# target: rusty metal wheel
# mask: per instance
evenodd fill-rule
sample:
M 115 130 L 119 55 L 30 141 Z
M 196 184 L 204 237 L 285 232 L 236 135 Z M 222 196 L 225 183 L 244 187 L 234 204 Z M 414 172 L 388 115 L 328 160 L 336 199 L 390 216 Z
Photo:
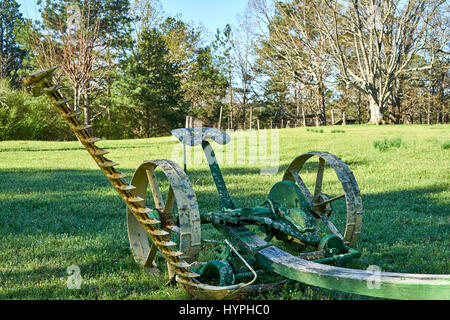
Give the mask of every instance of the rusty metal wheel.
M 200 250 L 201 242 L 201 223 L 197 200 L 193 187 L 184 171 L 174 162 L 167 160 L 154 160 L 145 162 L 135 171 L 131 184 L 136 188 L 130 192 L 135 196 L 144 199 L 141 204 L 146 206 L 153 210 L 152 214 L 154 219 L 161 221 L 160 229 L 170 233 L 165 240 L 177 243 L 179 251 L 184 254 L 180 258 L 188 262 L 196 261 Z M 137 221 L 132 212 L 127 207 L 127 222 L 130 245 L 133 251 L 135 261 L 147 268 L 155 267 L 155 259 L 157 251 L 156 245 L 152 243 L 141 224 Z M 158 181 L 156 170 L 161 170 L 166 181 Z M 164 198 L 161 189 L 163 183 L 168 190 Z M 149 186 L 150 195 L 147 196 L 147 186 Z M 169 265 L 169 275 L 172 273 Z
M 309 203 L 310 212 L 319 220 L 323 221 L 330 231 L 342 239 L 345 245 L 352 247 L 355 245 L 359 237 L 362 223 L 362 202 L 357 182 L 352 172 L 344 162 L 336 156 L 327 152 L 309 152 L 298 157 L 290 164 L 285 173 L 283 179 L 296 182 Z M 334 171 L 343 189 L 343 193 L 330 197 L 322 192 L 325 166 L 327 163 Z M 332 213 L 331 203 L 345 197 L 346 204 L 346 211 L 347 215 L 345 225 L 345 230 L 343 234 L 338 229 L 331 220 L 330 216 Z M 317 172 L 313 192 L 312 194 L 301 177 L 300 172 L 308 160 L 314 157 L 318 157 Z

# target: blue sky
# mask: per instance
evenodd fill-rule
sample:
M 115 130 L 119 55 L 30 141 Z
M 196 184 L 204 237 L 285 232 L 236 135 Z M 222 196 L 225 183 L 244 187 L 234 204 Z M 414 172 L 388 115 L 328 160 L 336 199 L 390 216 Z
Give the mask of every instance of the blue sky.
M 246 6 L 247 0 L 161 0 L 162 6 L 167 15 L 173 16 L 179 13 L 184 21 L 193 21 L 196 25 L 203 24 L 213 35 L 218 28 L 223 29 L 227 23 L 236 24 L 237 21 L 236 16 L 243 13 Z M 25 17 L 36 18 L 37 16 L 36 0 L 17 0 L 21 7 L 21 11 Z
M 201 23 L 214 34 L 217 28 L 223 29 L 227 23 L 234 24 L 236 23 L 236 16 L 243 13 L 247 3 L 247 0 L 161 0 L 165 12 L 172 16 L 178 13 L 182 15 L 183 20 L 192 21 L 197 24 Z

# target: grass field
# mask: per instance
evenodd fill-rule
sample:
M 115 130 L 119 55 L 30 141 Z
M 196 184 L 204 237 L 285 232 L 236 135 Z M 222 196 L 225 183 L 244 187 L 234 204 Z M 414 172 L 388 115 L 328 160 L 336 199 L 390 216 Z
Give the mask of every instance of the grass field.
M 89 155 L 78 142 L 0 142 L 0 299 L 188 299 L 182 288 L 166 286 L 167 277 L 163 268 L 161 275 L 149 274 L 135 263 L 128 244 L 124 205 Z M 327 151 L 340 157 L 353 171 L 361 191 L 364 210 L 362 234 L 356 246 L 362 253 L 362 258 L 347 265 L 352 268 L 366 269 L 370 265 L 377 265 L 384 271 L 449 274 L 450 224 L 450 126 L 367 126 L 325 127 L 320 130 L 284 129 L 280 131 L 280 170 L 276 175 L 266 176 L 260 175 L 260 164 L 226 164 L 222 167 L 229 190 L 238 207 L 258 205 L 263 202 L 272 185 L 281 179 L 284 171 L 295 156 L 311 151 Z M 108 158 L 120 163 L 119 170 L 130 176 L 143 160 L 170 158 L 176 142 L 174 138 L 166 137 L 145 140 L 103 141 L 98 144 L 110 151 Z M 251 295 L 250 299 L 366 299 L 366 297 L 311 287 L 296 283 L 286 285 L 283 290 L 271 293 Z M 218 210 L 218 196 L 206 165 L 189 165 L 188 173 L 195 189 L 201 211 Z M 67 267 L 77 265 L 81 268 L 82 284 L 80 290 L 67 290 Z M 331 195 L 338 194 L 338 186 L 329 168 L 325 174 L 325 192 Z M 309 184 L 315 177 L 314 167 L 309 167 L 302 175 Z M 336 223 L 345 216 L 342 203 L 336 203 Z M 216 233 L 205 227 L 204 237 L 211 239 Z M 208 255 L 212 246 L 205 243 L 204 255 Z

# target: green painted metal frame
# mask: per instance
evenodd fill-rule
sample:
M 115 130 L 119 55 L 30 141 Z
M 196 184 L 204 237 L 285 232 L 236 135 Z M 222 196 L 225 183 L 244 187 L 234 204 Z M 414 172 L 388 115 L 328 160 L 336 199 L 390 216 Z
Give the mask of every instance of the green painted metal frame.
M 241 213 L 247 211 L 247 216 L 253 218 L 247 221 L 257 223 L 258 211 L 268 213 L 269 209 L 262 207 L 255 207 L 205 214 L 201 212 L 202 223 L 211 223 L 226 237 L 232 239 L 245 254 L 254 255 L 258 265 L 263 266 L 265 270 L 274 272 L 287 278 L 307 284 L 328 289 L 382 298 L 397 299 L 439 299 L 446 300 L 450 299 L 450 275 L 440 275 L 416 274 L 385 272 L 376 272 L 364 270 L 358 270 L 327 265 L 326 263 L 342 263 L 360 256 L 360 251 L 345 245 L 345 253 L 311 261 L 295 256 L 276 247 L 269 242 L 262 239 L 242 225 L 237 217 L 229 213 Z M 299 175 L 294 175 L 307 159 L 315 155 L 322 156 L 333 166 L 338 175 L 343 175 L 343 172 L 351 172 L 346 165 L 338 164 L 341 160 L 332 154 L 320 152 L 311 152 L 295 159 L 286 173 L 293 172 L 293 176 L 286 174 L 284 180 L 299 180 Z M 212 148 L 206 140 L 202 144 L 209 164 L 220 195 L 222 206 L 227 209 L 224 203 L 232 203 Z M 352 192 L 357 198 L 355 209 L 355 213 L 361 213 L 359 190 L 353 176 L 351 181 L 345 180 L 344 189 L 350 189 L 349 185 L 356 186 L 356 192 Z M 316 240 L 310 238 L 304 240 L 316 245 L 320 239 Z M 352 214 L 352 218 L 358 218 L 358 214 Z M 356 240 L 359 233 L 352 240 L 353 244 Z M 357 223 L 361 224 L 360 218 Z
M 219 166 L 214 152 L 212 147 L 208 141 L 202 140 L 202 147 L 208 163 L 214 181 L 218 192 L 220 197 L 220 201 L 222 208 L 227 209 L 234 209 L 235 206 L 230 196 L 224 180 Z
M 243 226 L 227 224 L 221 227 L 226 235 L 238 243 L 241 249 L 254 253 L 259 265 L 264 266 L 266 270 L 274 272 L 287 278 L 311 285 L 329 289 L 375 297 L 395 299 L 439 299 L 446 300 L 450 299 L 450 275 L 438 275 L 416 274 L 383 272 L 375 273 L 370 271 L 360 270 L 331 266 L 306 260 L 292 255 L 266 242 Z

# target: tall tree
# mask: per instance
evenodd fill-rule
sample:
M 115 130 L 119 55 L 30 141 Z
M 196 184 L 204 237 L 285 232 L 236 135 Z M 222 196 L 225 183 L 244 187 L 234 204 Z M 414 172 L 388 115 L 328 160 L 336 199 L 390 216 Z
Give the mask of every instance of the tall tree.
M 382 123 L 388 101 L 391 96 L 398 78 L 403 74 L 413 71 L 410 66 L 411 58 L 420 53 L 430 56 L 430 62 L 421 69 L 428 69 L 432 67 L 434 54 L 441 49 L 447 38 L 445 34 L 439 35 L 441 41 L 438 45 L 430 46 L 430 36 L 434 26 L 435 17 L 438 13 L 445 0 L 356 0 L 338 1 L 321 0 L 310 2 L 315 14 L 316 26 L 327 41 L 327 45 L 330 50 L 329 59 L 332 68 L 339 70 L 338 76 L 346 83 L 356 88 L 366 95 L 369 101 L 371 123 Z M 350 62 L 356 58 L 357 64 Z
M 24 21 L 23 17 L 19 10 L 19 6 L 16 0 L 0 0 L 0 78 L 8 77 L 13 79 L 14 83 L 16 79 L 16 73 L 19 68 L 21 68 L 22 63 L 25 53 L 20 47 L 17 41 L 17 36 Z
M 95 116 L 92 109 L 92 101 L 109 84 L 104 81 L 110 79 L 108 75 L 110 71 L 117 63 L 119 54 L 124 46 L 129 46 L 129 18 L 128 14 L 129 6 L 128 0 L 79 0 L 75 1 L 61 0 L 38 0 L 43 21 L 37 23 L 37 27 L 29 38 L 30 46 L 34 53 L 35 63 L 41 68 L 46 68 L 55 65 L 60 65 L 63 74 L 70 84 L 73 90 L 74 104 L 76 110 L 81 109 L 83 110 L 85 124 L 90 124 Z
M 315 25 L 316 17 L 309 1 L 290 0 L 286 1 L 275 1 L 271 4 L 266 1 L 252 0 L 251 4 L 257 18 L 260 29 L 258 54 L 264 59 L 270 61 L 273 66 L 286 75 L 281 81 L 290 80 L 293 85 L 300 83 L 314 93 L 316 108 L 312 109 L 322 125 L 326 125 L 325 106 L 325 96 L 326 92 L 325 81 L 330 74 L 330 70 L 327 61 L 327 48 L 324 38 Z
M 120 105 L 119 113 L 124 121 L 133 131 L 137 137 L 149 137 L 156 134 L 167 133 L 172 129 L 181 125 L 187 110 L 187 106 L 184 100 L 179 74 L 178 63 L 171 61 L 169 49 L 163 35 L 156 27 L 142 30 L 135 52 L 124 62 L 124 69 L 120 77 L 115 84 L 115 96 L 116 104 Z
M 227 79 L 228 93 L 229 122 L 229 128 L 234 129 L 233 118 L 234 113 L 233 106 L 233 72 L 234 68 L 233 63 L 232 51 L 234 47 L 234 42 L 232 36 L 232 29 L 230 24 L 227 24 L 223 30 L 218 29 L 216 34 L 216 38 L 213 43 L 213 47 L 215 52 L 217 63 L 223 71 Z M 223 113 L 223 105 L 221 105 L 219 115 L 218 124 L 218 128 L 221 129 L 222 127 Z
M 192 104 L 191 109 L 191 113 L 206 124 L 209 125 L 215 124 L 223 111 L 223 100 L 225 97 L 227 89 L 227 79 L 214 64 L 210 47 L 197 49 L 197 56 L 191 68 L 188 82 L 184 89 L 185 100 Z
M 251 13 L 247 8 L 243 16 L 238 18 L 240 22 L 235 31 L 233 45 L 236 78 L 236 82 L 235 95 L 243 116 L 243 129 L 246 125 L 247 113 L 248 109 L 248 128 L 252 130 L 253 124 L 253 102 L 255 95 L 253 86 L 253 82 L 255 78 L 254 73 L 254 66 L 253 55 L 254 41 L 252 27 Z

